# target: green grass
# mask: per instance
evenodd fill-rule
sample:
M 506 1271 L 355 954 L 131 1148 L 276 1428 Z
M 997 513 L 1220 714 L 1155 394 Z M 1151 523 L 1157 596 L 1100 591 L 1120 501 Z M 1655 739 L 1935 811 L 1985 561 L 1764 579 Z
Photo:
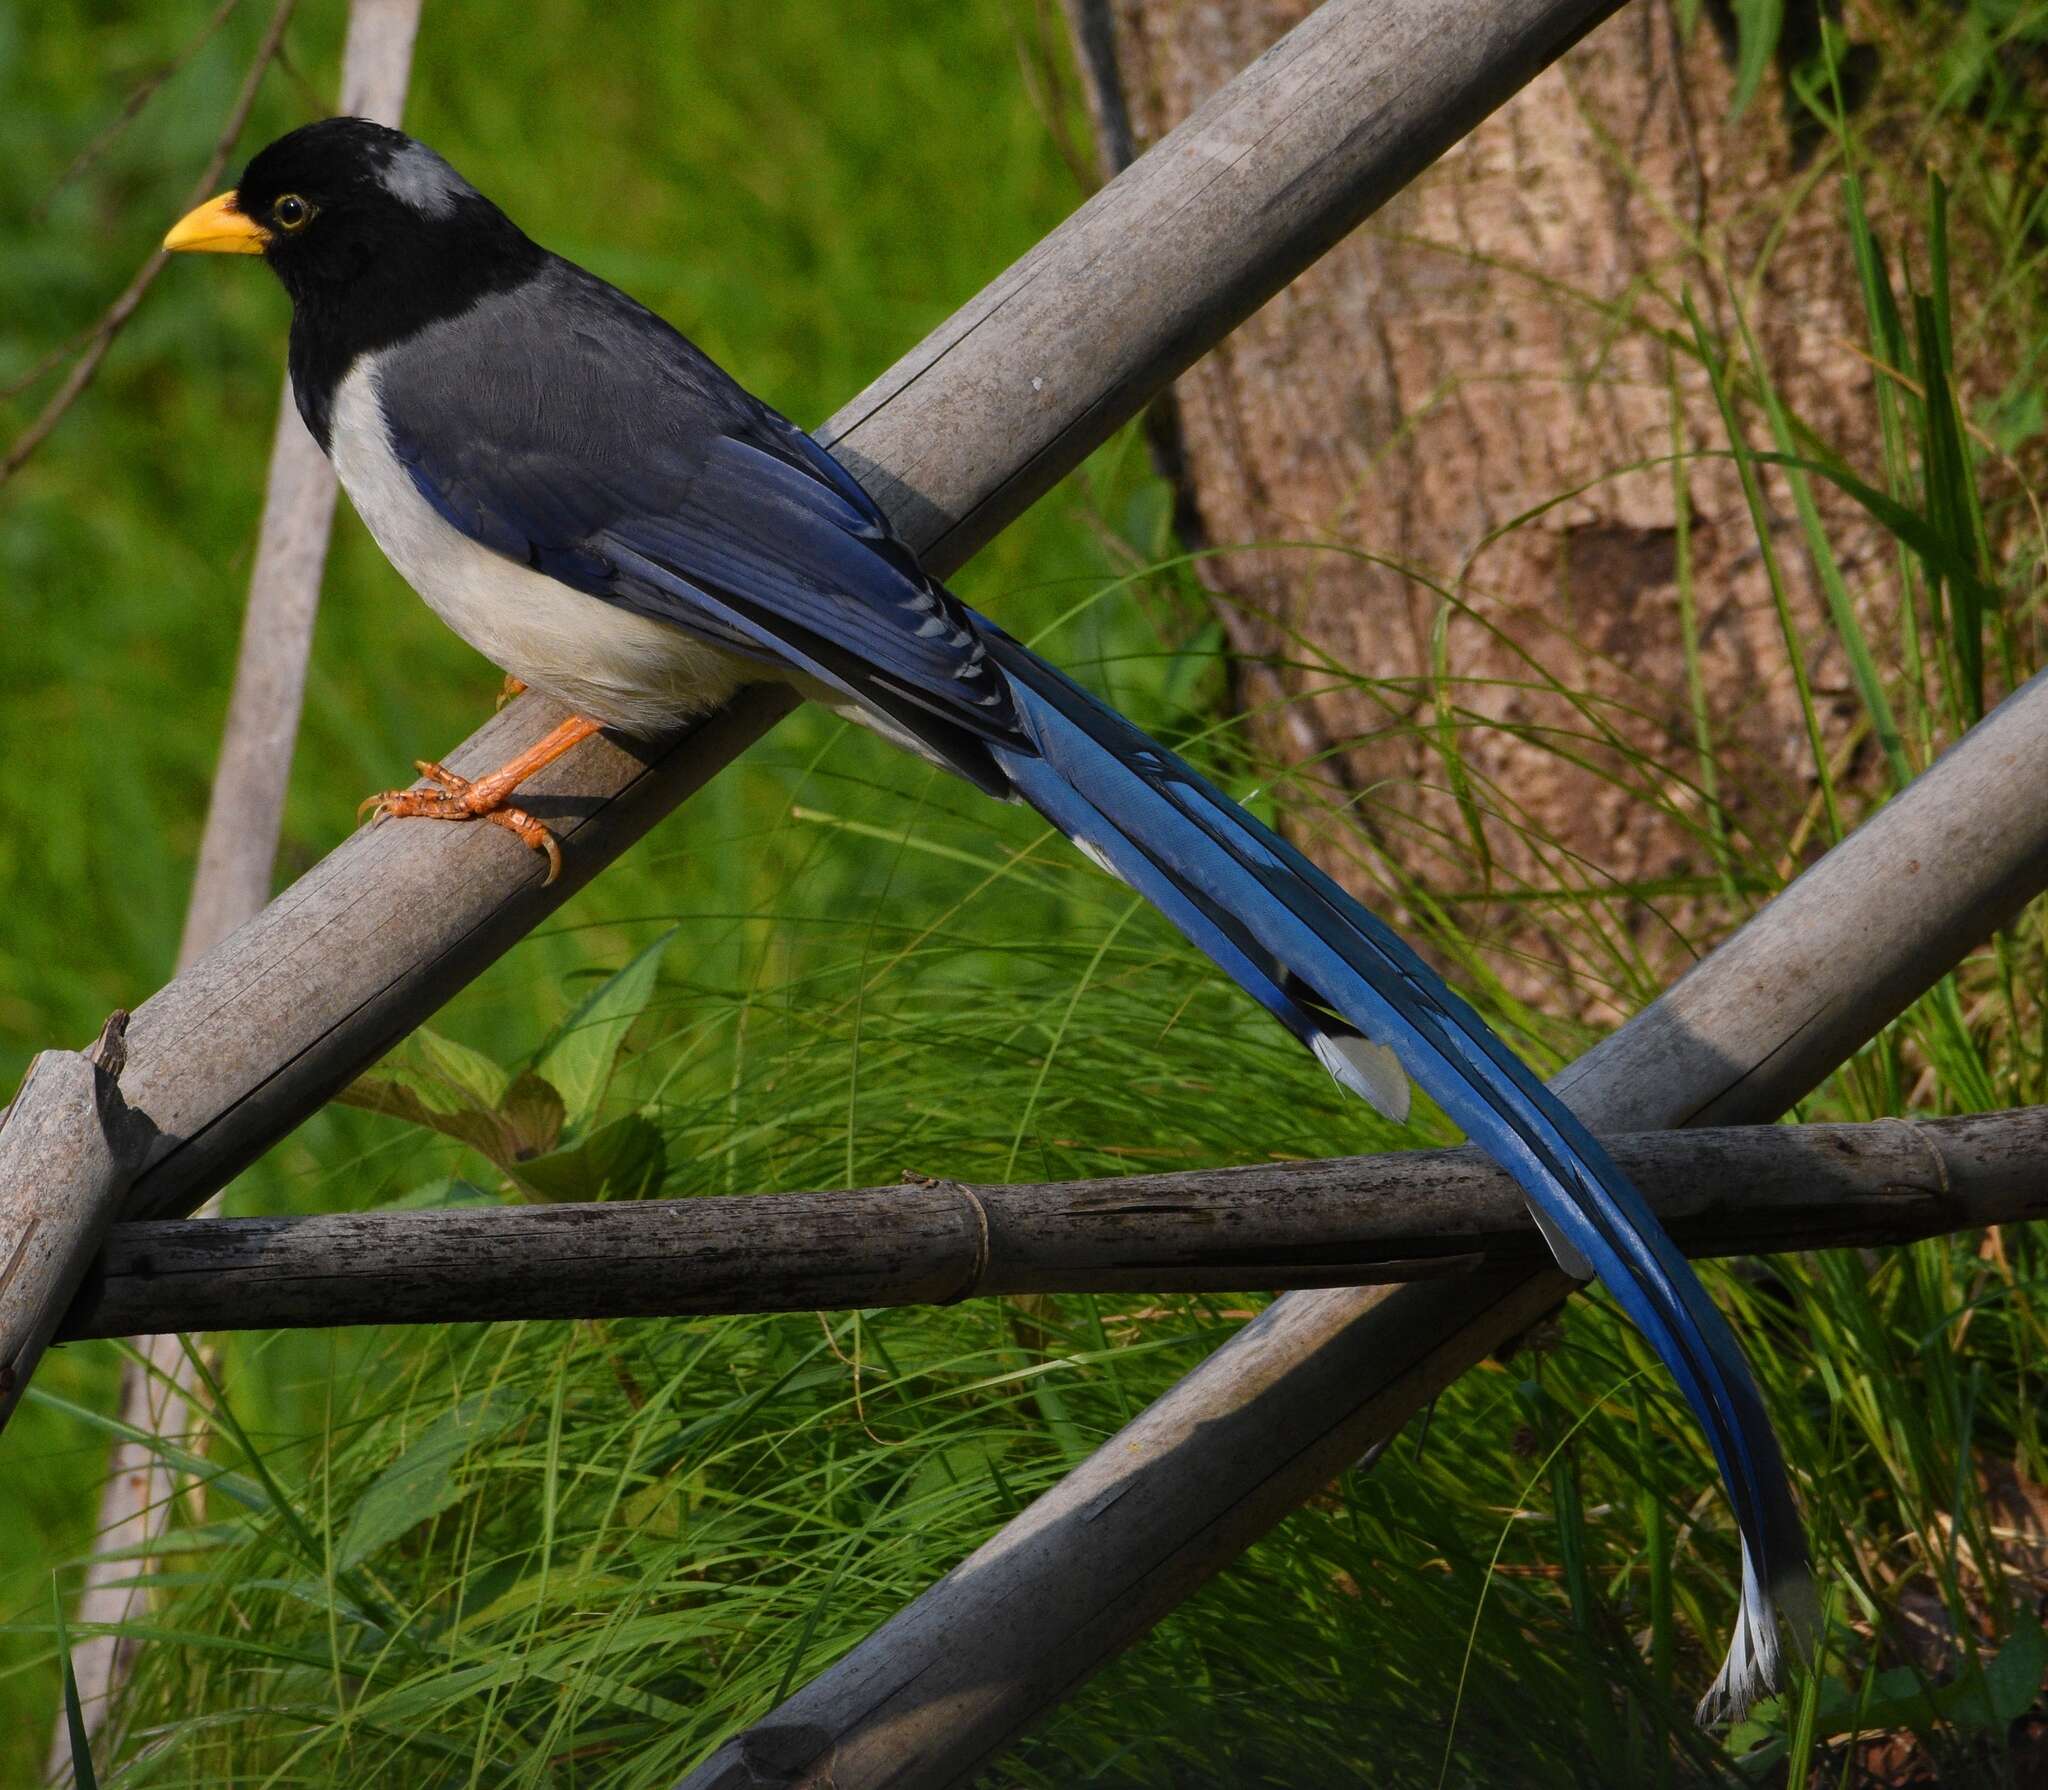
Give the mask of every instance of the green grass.
M 103 1783 L 656 1786 L 852 1645 L 1242 1324 L 1250 1296 L 1094 1298 L 786 1317 L 237 1336 L 223 1341 L 203 1507 L 187 1513 L 150 1618 L 129 1743 Z M 1704 1445 L 1647 1350 L 1602 1299 L 1575 1300 L 1554 1340 L 1468 1375 L 1368 1473 L 1347 1474 L 1005 1756 L 1001 1783 L 1760 1783 L 1847 1778 L 1846 1730 L 1914 1730 L 1958 1782 L 1999 1782 L 1998 1732 L 2040 1689 L 2032 1584 L 1988 1515 L 1978 1479 L 2007 1460 L 2041 1479 L 2039 1242 L 2018 1229 L 1885 1253 L 1806 1256 L 1708 1271 L 1749 1346 L 1809 1509 L 1832 1613 L 1822 1670 L 1730 1738 L 1689 1723 L 1734 1609 L 1735 1542 Z M 1389 1148 L 1448 1136 L 1431 1114 L 1399 1134 L 1350 1101 L 1156 920 L 1039 827 L 818 716 L 789 723 L 452 1004 L 390 1070 L 435 1125 L 331 1108 L 235 1185 L 231 1211 L 306 1210 L 659 1186 L 670 1196 L 888 1182 L 906 1171 L 1033 1179 Z M 819 418 L 1054 223 L 1077 194 L 1015 72 L 1032 13 L 900 4 L 853 27 L 832 7 L 601 9 L 543 3 L 429 10 L 411 118 L 539 235 L 645 296 L 797 418 Z M 174 265 L 78 411 L 0 502 L 0 1080 L 48 1041 L 77 1042 L 168 974 L 217 735 L 276 393 L 284 301 L 255 269 Z M 2023 475 L 2039 448 L 2038 220 L 2004 163 L 1961 156 L 1911 242 L 1885 238 L 1845 187 L 1841 226 L 1859 248 L 1884 454 L 1854 466 L 1804 428 L 1735 339 L 1659 325 L 1673 360 L 1705 355 L 1757 514 L 1791 516 L 1779 576 L 1818 571 L 1886 787 L 1906 780 L 2039 654 L 2040 539 Z M 1552 1068 L 1591 1041 L 1581 1027 L 1517 1002 L 1460 924 L 1463 894 L 1376 855 L 1308 776 L 1257 765 L 1223 716 L 1215 632 L 1196 626 L 1142 454 L 1124 438 L 975 563 L 960 588 L 1262 804 L 1352 848 L 1519 1046 Z M 141 70 L 190 38 L 207 5 L 79 6 L 0 14 L 0 383 L 93 315 L 163 228 L 263 22 L 245 7 L 101 164 L 37 218 L 33 206 Z M 328 586 L 283 855 L 289 874 L 340 838 L 357 797 L 473 726 L 497 678 L 439 628 L 345 517 Z M 29 1781 L 61 1700 L 51 1573 L 67 1593 L 83 1553 L 117 1352 L 63 1350 L 0 1445 L 12 1521 L 0 1539 L 0 1782 Z M 1969 1110 L 2047 1099 L 2039 908 L 1848 1065 L 1802 1111 L 1813 1118 Z M 1695 829 L 1730 920 L 1768 896 L 1813 843 L 1744 834 L 1716 795 L 1736 773 L 1700 706 L 1683 752 L 1607 772 Z M 1616 886 L 1552 851 L 1547 883 L 1507 891 L 1566 937 L 1625 1009 L 1656 989 L 1618 914 L 1688 892 Z M 468 1124 L 525 1067 L 566 1095 L 559 1152 L 517 1190 Z M 1838 599 L 1822 492 L 1848 489 L 1896 539 L 1882 604 Z M 1447 666 L 1422 723 L 1476 819 L 1517 824 L 1512 792 L 1479 782 L 1459 755 L 1471 698 Z M 1940 1684 L 1905 1663 L 1895 1612 L 1922 1591 L 1959 1618 L 1964 1663 Z M 1822 843 L 1875 799 L 1821 760 L 1801 797 Z M 339 8 L 309 5 L 289 37 L 293 70 L 330 81 Z M 1549 749 L 1607 765 L 1615 716 L 1585 698 Z M 1918 179 L 1878 161 L 1861 127 L 1833 135 L 1826 178 Z M 304 93 L 274 76 L 249 143 L 306 115 Z M 1419 842 L 1433 877 L 1463 846 Z

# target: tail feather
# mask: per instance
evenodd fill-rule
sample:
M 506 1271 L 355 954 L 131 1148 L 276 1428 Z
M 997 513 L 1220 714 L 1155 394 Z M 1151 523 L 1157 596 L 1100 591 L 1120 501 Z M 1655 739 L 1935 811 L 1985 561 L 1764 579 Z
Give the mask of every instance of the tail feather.
M 1777 1679 L 1776 1603 L 1811 1603 L 1805 1537 L 1763 1404 L 1732 1332 L 1648 1207 L 1597 1141 L 1409 947 L 1304 857 L 1163 747 L 988 622 L 976 617 L 991 654 L 1007 674 L 1035 754 L 995 746 L 995 758 L 1016 792 L 1093 858 L 1143 895 L 1310 1050 L 1334 1077 L 1384 1111 L 1405 1112 L 1406 1089 L 1390 1071 L 1390 1055 L 1520 1184 L 1561 1266 L 1581 1279 L 1596 1274 L 1669 1368 L 1710 1440 L 1743 1537 L 1743 1601 L 1727 1663 L 1701 1708 L 1701 1720 L 1742 1710 Z

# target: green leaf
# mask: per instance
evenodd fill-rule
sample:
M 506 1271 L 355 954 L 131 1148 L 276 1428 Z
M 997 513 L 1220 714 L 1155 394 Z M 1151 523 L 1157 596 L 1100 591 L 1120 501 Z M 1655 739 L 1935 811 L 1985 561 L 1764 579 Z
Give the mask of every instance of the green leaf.
M 56 1578 L 53 1573 L 51 1584 L 53 1609 L 62 1674 L 64 1707 L 73 1774 L 78 1790 L 98 1790 L 98 1782 L 94 1768 L 72 1660 L 69 1638 Z
M 343 1103 L 411 1119 L 417 1106 L 436 1114 L 495 1111 L 512 1080 L 510 1073 L 485 1056 L 422 1027 L 396 1047 L 379 1067 L 357 1078 L 335 1097 Z
M 201 1483 L 208 1491 L 219 1493 L 249 1511 L 277 1515 L 277 1508 L 268 1490 L 256 1480 L 222 1467 L 217 1461 L 179 1447 L 156 1434 L 50 1392 L 32 1383 L 26 1390 L 26 1398 L 117 1439 L 135 1443 L 157 1456 L 166 1466 Z M 176 1548 L 167 1543 L 157 1545 L 155 1552 L 176 1551 L 183 1546 L 182 1533 Z
M 588 1123 L 601 1099 L 630 1026 L 651 1000 L 660 959 L 679 929 L 672 927 L 603 983 L 574 1010 L 542 1048 L 533 1067 L 560 1091 L 571 1132 Z
M 1913 777 L 1912 766 L 1870 647 L 1803 470 L 1792 469 L 1788 480 L 1807 545 L 1810 564 L 1822 587 L 1828 610 L 1855 684 L 1897 788 L 1903 788 Z M 1763 406 L 1783 463 L 1793 456 L 1794 434 L 1791 419 L 1774 384 L 1763 371 L 1765 363 L 1746 319 L 1737 314 L 1741 335 L 1756 376 Z
M 489 1110 L 503 1103 L 511 1076 L 507 1070 L 483 1054 L 422 1026 L 412 1034 L 406 1045 L 425 1071 L 469 1096 L 475 1104 Z
M 667 1170 L 664 1140 L 659 1130 L 643 1115 L 630 1114 L 601 1127 L 577 1144 L 512 1165 L 508 1171 L 531 1193 L 552 1203 L 644 1198 L 659 1188 Z
M 515 1143 L 496 1111 L 464 1105 L 451 1110 L 444 1108 L 399 1074 L 372 1072 L 359 1077 L 336 1095 L 337 1102 L 398 1119 L 452 1138 L 478 1151 L 498 1166 L 507 1167 L 515 1155 Z
M 1011 1450 L 1015 1437 L 998 1435 L 973 1437 L 933 1449 L 914 1470 L 903 1488 L 894 1522 L 913 1527 L 930 1523 L 934 1515 L 927 1506 L 934 1500 L 970 1491 L 993 1474 L 1001 1457 Z
M 503 1432 L 529 1408 L 526 1395 L 500 1389 L 467 1400 L 440 1418 L 371 1484 L 355 1507 L 335 1561 L 342 1570 L 354 1568 L 422 1522 L 439 1513 L 461 1496 L 455 1470 L 469 1451 Z
M 554 1151 L 560 1141 L 566 1121 L 565 1101 L 553 1084 L 531 1070 L 522 1071 L 505 1094 L 499 1115 L 514 1162 L 522 1162 Z
M 619 1574 L 588 1568 L 569 1571 L 527 1571 L 502 1591 L 463 1616 L 461 1627 L 465 1632 L 486 1627 L 513 1616 L 540 1610 L 571 1611 L 599 1606 L 612 1596 L 630 1590 L 633 1581 Z M 665 1484 L 661 1489 L 673 1491 L 672 1485 Z
M 435 1069 L 402 1060 L 357 1078 L 336 1097 L 342 1103 L 395 1118 L 450 1137 L 475 1150 L 509 1173 L 521 1161 L 548 1153 L 558 1145 L 567 1118 L 562 1097 L 548 1081 L 528 1069 L 513 1077 L 485 1059 L 453 1046 L 463 1057 L 449 1058 L 440 1053 L 449 1041 L 437 1039 L 419 1057 L 437 1062 Z M 442 1067 L 454 1067 L 461 1079 L 441 1073 Z
M 1981 411 L 1980 424 L 1996 443 L 2001 452 L 2010 456 L 2048 430 L 2048 399 L 2041 387 L 2029 378 L 2016 381 Z
M 1810 1718 L 1815 1735 L 1829 1737 L 1856 1730 L 1906 1729 L 1927 1738 L 1942 1725 L 1988 1733 L 2000 1733 L 2032 1706 L 2048 1666 L 2048 1637 L 2037 1622 L 2022 1618 L 1986 1667 L 1969 1666 L 1950 1683 L 1930 1688 L 1911 1667 L 1896 1667 L 1876 1674 L 1860 1697 L 1841 1679 L 1830 1675 L 1821 1683 Z M 1730 1750 L 1742 1753 L 1746 1744 L 1776 1733 L 1790 1712 L 1790 1699 L 1783 1697 L 1767 1700 L 1729 1736 Z M 1745 1759 L 1745 1764 L 1765 1761 L 1759 1752 Z
M 2038 1622 L 2022 1617 L 1983 1673 L 1992 1726 L 1998 1730 L 2008 1726 L 2031 1708 L 2048 1668 L 2048 1636 Z
M 383 1203 L 378 1210 L 442 1209 L 501 1204 L 499 1197 L 461 1176 L 444 1176 L 431 1179 Z
M 1998 603 L 1998 593 L 1955 548 L 1954 543 L 1921 514 L 1835 465 L 1811 458 L 1761 452 L 1752 456 L 1757 463 L 1799 468 L 1825 478 L 1866 509 L 1875 520 L 1926 562 L 1932 572 L 1967 590 L 1973 601 L 1989 606 Z
M 1923 471 L 1928 515 L 1958 558 L 1978 563 L 1975 495 L 1969 457 L 1948 375 L 1946 308 L 1936 300 L 1916 296 L 1913 305 L 1926 395 Z M 1950 629 L 1967 724 L 1982 718 L 1984 703 L 1984 623 L 1987 612 L 1982 581 L 1975 578 L 1951 580 Z
M 1204 683 L 1223 663 L 1227 650 L 1227 638 L 1220 623 L 1212 620 L 1195 631 L 1175 649 L 1164 667 L 1160 700 L 1168 712 L 1177 716 L 1197 713 L 1202 707 Z
M 1784 21 L 1784 0 L 1735 0 L 1738 35 L 1736 83 L 1728 114 L 1731 120 L 1739 118 L 1753 99 L 1776 53 Z

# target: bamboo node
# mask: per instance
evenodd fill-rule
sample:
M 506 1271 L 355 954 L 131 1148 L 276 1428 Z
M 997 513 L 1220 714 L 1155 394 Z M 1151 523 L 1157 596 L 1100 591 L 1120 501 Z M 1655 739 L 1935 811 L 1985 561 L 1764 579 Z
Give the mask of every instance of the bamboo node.
M 1954 1193 L 1949 1166 L 1936 1131 L 1916 1121 L 1888 1116 L 1878 1122 L 1885 1125 L 1901 1127 L 1924 1151 L 1932 1164 L 1934 1175 L 1934 1196 L 1945 1206 L 1953 1203 Z
M 986 1207 L 976 1192 L 968 1185 L 956 1182 L 942 1182 L 942 1186 L 948 1188 L 964 1200 L 973 1215 L 976 1227 L 976 1244 L 974 1258 L 964 1285 L 941 1303 L 958 1303 L 974 1296 L 980 1289 L 989 1269 L 992 1251 L 990 1219 Z

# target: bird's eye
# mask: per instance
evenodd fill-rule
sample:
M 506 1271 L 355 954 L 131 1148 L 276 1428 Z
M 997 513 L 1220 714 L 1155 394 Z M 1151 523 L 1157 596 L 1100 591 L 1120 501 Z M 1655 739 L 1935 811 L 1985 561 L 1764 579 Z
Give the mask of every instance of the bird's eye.
M 286 232 L 295 232 L 303 228 L 311 219 L 316 208 L 308 201 L 296 194 L 287 194 L 280 197 L 273 206 L 272 215 L 278 226 Z

